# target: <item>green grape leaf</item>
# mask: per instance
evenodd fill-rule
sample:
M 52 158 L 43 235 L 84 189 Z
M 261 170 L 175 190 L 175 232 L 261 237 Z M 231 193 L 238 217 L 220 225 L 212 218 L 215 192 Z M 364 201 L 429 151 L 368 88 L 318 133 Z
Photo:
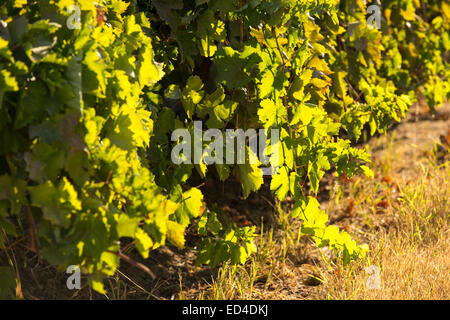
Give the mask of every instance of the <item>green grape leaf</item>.
M 4 300 L 7 299 L 14 297 L 14 291 L 17 285 L 16 280 L 15 274 L 12 268 L 3 266 L 0 266 L 0 283 L 2 283 L 2 286 L 0 286 L 0 299 Z
M 239 175 L 243 190 L 243 198 L 247 198 L 253 190 L 256 192 L 260 188 L 263 183 L 262 171 L 257 164 L 251 164 L 247 163 L 238 165 Z
M 178 195 L 178 201 L 180 204 L 178 208 L 175 212 L 177 218 L 177 222 L 183 226 L 187 226 L 190 222 L 190 219 L 198 217 L 200 214 L 200 209 L 203 204 L 203 195 L 199 189 L 195 188 L 192 188 L 182 193 L 182 196 Z
M 136 241 L 136 247 L 144 259 L 147 259 L 149 255 L 149 251 L 153 246 L 153 242 L 149 235 L 140 228 L 137 228 L 137 230 L 134 237 L 135 237 Z
M 184 231 L 185 233 L 185 226 L 183 226 L 177 223 L 172 221 L 168 221 L 167 224 L 167 239 L 179 249 L 183 249 L 185 244 Z
M 283 201 L 286 197 L 289 191 L 289 170 L 286 166 L 282 166 L 278 171 L 272 178 L 270 186 L 270 189 L 275 192 L 277 198 Z

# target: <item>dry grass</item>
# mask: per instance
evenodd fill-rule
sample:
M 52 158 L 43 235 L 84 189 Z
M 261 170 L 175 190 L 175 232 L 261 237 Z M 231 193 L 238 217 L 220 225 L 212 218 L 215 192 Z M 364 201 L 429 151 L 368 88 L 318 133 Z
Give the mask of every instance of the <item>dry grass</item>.
M 369 243 L 371 249 L 367 261 L 357 263 L 345 269 L 339 269 L 339 272 L 323 272 L 324 281 L 318 298 L 341 299 L 450 299 L 450 248 L 449 225 L 450 207 L 449 202 L 450 184 L 449 163 L 440 167 L 435 165 L 427 169 L 422 166 L 422 173 L 419 178 L 404 188 L 395 199 L 387 199 L 396 204 L 388 214 L 394 215 L 390 225 L 384 228 L 372 227 L 371 236 Z M 380 288 L 372 288 L 368 283 L 370 276 L 377 276 L 373 273 L 368 274 L 367 268 L 370 264 L 379 268 Z
M 186 290 L 180 290 L 179 299 L 207 299 L 218 300 L 241 299 L 277 299 L 281 300 L 290 299 L 304 299 L 310 297 L 316 285 L 320 283 L 316 278 L 319 274 L 318 269 L 313 265 L 321 260 L 319 251 L 309 239 L 301 238 L 298 231 L 300 224 L 298 219 L 292 219 L 288 210 L 279 207 L 279 222 L 280 228 L 265 231 L 263 226 L 256 241 L 258 251 L 245 266 L 232 266 L 227 264 L 220 268 L 217 276 L 207 279 L 196 287 Z

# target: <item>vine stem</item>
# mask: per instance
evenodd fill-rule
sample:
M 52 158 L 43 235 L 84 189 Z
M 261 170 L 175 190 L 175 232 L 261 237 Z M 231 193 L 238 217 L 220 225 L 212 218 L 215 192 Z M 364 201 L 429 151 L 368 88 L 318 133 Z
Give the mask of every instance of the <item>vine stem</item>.
M 14 251 L 12 249 L 10 245 L 9 247 L 5 248 L 4 249 L 4 250 L 12 268 L 14 268 L 14 270 L 16 274 L 17 282 L 16 289 L 15 293 L 17 298 L 22 299 L 23 299 L 22 284 L 20 273 L 18 267 L 17 261 L 15 257 Z M 4 237 L 8 242 L 8 238 L 6 233 L 5 230 L 2 230 L 4 235 Z M 8 252 L 8 250 L 11 250 L 12 259 Z
M 3 248 L 2 251 L 6 251 L 12 248 L 17 244 L 21 242 L 25 239 L 25 237 L 21 237 L 21 238 L 13 242 L 12 244 L 8 245 L 8 247 Z
M 283 65 L 282 66 L 284 72 L 285 70 L 285 68 L 286 64 L 284 59 L 283 54 L 280 47 L 277 36 L 276 37 L 276 32 L 273 26 L 272 27 L 272 32 L 274 39 L 275 37 L 275 43 L 276 41 L 277 48 L 280 54 L 280 56 L 282 60 Z
M 133 241 L 123 247 L 121 251 L 124 252 L 125 252 L 131 247 L 135 245 L 135 241 Z
M 42 261 L 42 256 L 38 240 L 37 233 L 37 229 L 31 210 L 29 206 L 28 205 L 24 208 L 26 208 L 27 219 L 29 224 L 29 228 L 31 244 L 31 250 L 37 254 L 40 262 Z
M 243 21 L 242 16 L 239 21 L 240 31 L 240 49 L 243 50 L 243 32 L 244 34 L 243 25 Z M 242 0 L 240 0 L 239 3 L 239 7 L 242 8 Z
M 286 66 L 285 59 L 284 61 L 283 53 L 279 44 L 275 29 L 274 28 L 272 25 L 272 33 L 276 43 L 277 47 L 278 50 L 283 63 L 282 68 L 283 72 L 285 72 Z M 285 94 L 283 97 L 283 103 L 285 108 L 288 108 L 287 97 Z M 293 128 L 289 127 L 289 135 L 291 139 L 294 139 L 292 129 Z M 294 168 L 296 168 L 296 166 L 297 168 L 295 156 L 294 159 Z
M 275 39 L 276 45 L 282 61 L 282 69 L 284 73 L 286 69 L 286 63 L 283 56 L 283 52 L 281 50 L 276 33 L 276 32 L 273 26 L 271 28 L 273 36 Z M 285 107 L 288 108 L 287 101 L 287 97 L 285 94 L 283 97 L 283 102 Z
M 148 267 L 141 263 L 134 260 L 120 251 L 117 251 L 119 252 L 107 250 L 106 252 L 108 252 L 116 255 L 121 259 L 133 266 L 138 268 L 147 273 L 153 280 L 157 278 L 156 276 Z

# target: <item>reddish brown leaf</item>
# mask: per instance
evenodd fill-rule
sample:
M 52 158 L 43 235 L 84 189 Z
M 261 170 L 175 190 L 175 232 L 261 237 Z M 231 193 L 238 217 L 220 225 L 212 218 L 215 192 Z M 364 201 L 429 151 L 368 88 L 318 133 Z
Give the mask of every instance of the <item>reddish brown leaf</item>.
M 389 176 L 385 176 L 380 180 L 383 182 L 389 184 L 393 183 L 392 182 L 391 178 Z
M 382 200 L 378 201 L 375 205 L 375 207 L 379 208 L 383 208 L 386 209 L 389 205 L 389 203 L 385 200 Z
M 104 8 L 98 5 L 96 5 L 96 16 L 97 22 L 99 26 L 102 26 L 103 23 L 107 21 L 107 19 L 105 15 L 105 12 Z
M 347 203 L 346 210 L 347 213 L 349 214 L 353 212 L 355 204 L 355 200 L 352 198 L 350 198 Z

